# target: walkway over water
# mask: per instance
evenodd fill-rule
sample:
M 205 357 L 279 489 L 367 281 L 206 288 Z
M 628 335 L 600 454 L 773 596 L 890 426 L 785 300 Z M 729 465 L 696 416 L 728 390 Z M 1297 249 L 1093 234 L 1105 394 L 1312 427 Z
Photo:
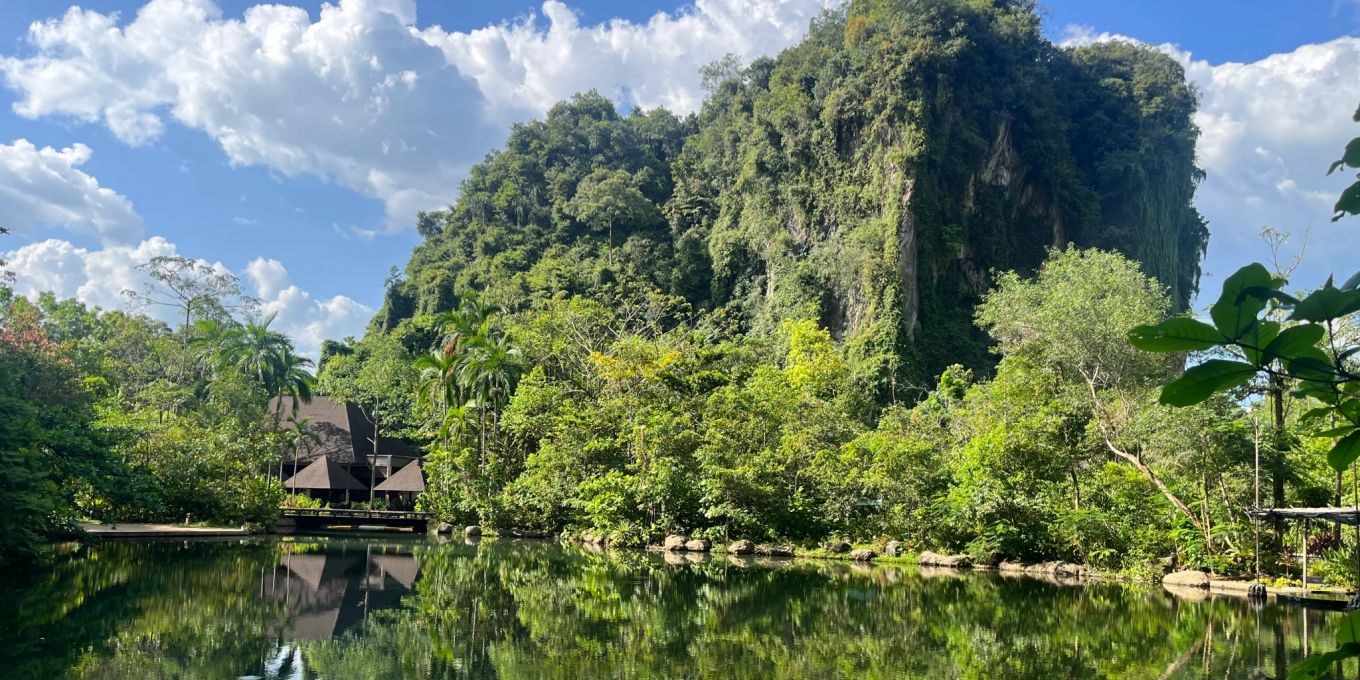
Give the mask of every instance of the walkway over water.
M 291 520 L 297 528 L 321 528 L 331 526 L 342 526 L 360 528 L 372 527 L 399 528 L 411 528 L 417 531 L 425 531 L 432 516 L 428 512 L 318 508 L 280 508 L 280 518 L 287 520 Z
M 239 536 L 248 536 L 251 532 L 242 528 L 231 528 L 165 524 L 131 523 L 82 523 L 81 528 L 90 536 L 105 539 L 186 538 L 205 538 Z

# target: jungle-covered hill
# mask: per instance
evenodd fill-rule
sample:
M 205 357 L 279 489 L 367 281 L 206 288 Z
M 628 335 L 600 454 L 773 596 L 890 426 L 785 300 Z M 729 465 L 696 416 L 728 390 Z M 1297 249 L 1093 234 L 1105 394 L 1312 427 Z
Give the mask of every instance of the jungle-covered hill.
M 1184 309 L 1195 292 L 1209 231 L 1191 202 L 1201 172 L 1194 163 L 1196 98 L 1178 63 L 1154 50 L 1119 42 L 1064 49 L 1044 38 L 1034 4 L 1024 0 L 857 0 L 816 20 L 801 44 L 743 67 L 729 59 L 706 69 L 703 110 L 682 119 L 663 109 L 620 114 L 608 99 L 590 92 L 555 105 L 545 119 L 516 125 L 504 147 L 473 168 L 454 206 L 422 215 L 418 227 L 425 240 L 414 251 L 402 276 L 392 279 L 372 328 L 386 331 L 417 315 L 451 310 L 462 290 L 480 290 L 485 300 L 523 310 L 551 297 L 593 294 L 608 286 L 639 285 L 678 295 L 744 333 L 767 334 L 788 318 L 810 318 L 831 331 L 884 387 L 890 375 L 925 381 L 951 363 L 986 368 L 988 339 L 972 323 L 974 307 L 998 270 L 1033 271 L 1049 248 L 1067 244 L 1118 250 L 1166 285 L 1174 306 Z

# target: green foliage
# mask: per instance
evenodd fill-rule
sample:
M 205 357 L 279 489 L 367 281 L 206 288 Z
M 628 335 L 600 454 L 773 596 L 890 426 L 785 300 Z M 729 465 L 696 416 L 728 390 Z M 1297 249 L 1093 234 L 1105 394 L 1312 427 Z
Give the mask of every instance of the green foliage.
M 1260 374 L 1297 384 L 1296 395 L 1316 400 L 1322 404 L 1309 412 L 1308 419 L 1332 424 L 1318 435 L 1336 440 L 1326 458 L 1336 471 L 1345 471 L 1360 455 L 1360 369 L 1355 368 L 1353 357 L 1360 353 L 1356 338 L 1345 333 L 1348 318 L 1360 310 L 1360 291 L 1351 285 L 1336 288 L 1330 279 L 1320 288 L 1299 299 L 1284 292 L 1285 281 L 1269 274 L 1262 264 L 1250 264 L 1225 280 L 1224 290 L 1211 310 L 1214 334 L 1196 326 L 1195 349 L 1219 348 L 1233 355 L 1235 359 L 1208 359 L 1194 366 L 1162 389 L 1161 400 L 1168 405 L 1185 406 L 1202 402 L 1214 394 L 1236 388 Z M 1132 345 L 1151 352 L 1173 352 L 1187 349 L 1185 343 L 1167 342 L 1167 337 L 1183 335 L 1187 320 L 1175 319 L 1134 329 L 1128 337 Z M 1288 312 L 1286 328 L 1272 318 L 1273 311 Z
M 176 258 L 161 258 L 146 265 L 153 282 L 137 299 L 175 307 L 183 322 L 177 330 L 142 315 L 85 308 L 84 304 L 42 293 L 35 302 L 6 296 L 0 319 L 0 451 L 11 482 L 0 493 L 12 519 L 0 531 L 0 564 L 30 560 L 43 540 L 75 533 L 76 519 L 182 521 L 187 515 L 200 522 L 271 525 L 283 495 L 277 461 L 283 440 L 281 411 L 268 412 L 270 399 L 286 395 L 309 399 L 311 391 L 310 361 L 297 355 L 287 338 L 268 328 L 272 319 L 236 321 L 229 313 L 244 306 L 235 278 Z
M 1343 191 L 1335 204 L 1333 221 L 1337 221 L 1348 215 L 1360 215 L 1360 180 L 1353 183 Z M 1333 163 L 1328 171 L 1329 175 L 1342 168 L 1353 169 L 1360 168 L 1360 136 L 1351 140 L 1345 147 L 1342 157 Z M 1358 108 L 1353 117 L 1356 122 L 1360 122 L 1360 108 Z
M 991 380 L 954 366 L 913 406 L 872 407 L 859 381 L 862 358 L 811 319 L 785 322 L 773 338 L 750 334 L 725 324 L 720 310 L 694 312 L 682 299 L 655 291 L 614 290 L 599 300 L 581 297 L 547 302 L 535 309 L 470 325 L 458 320 L 476 316 L 463 303 L 430 335 L 436 351 L 418 362 L 429 371 L 419 412 L 433 443 L 425 464 L 428 482 L 420 506 L 450 521 L 607 535 L 620 542 L 656 541 L 677 530 L 721 541 L 738 538 L 814 543 L 835 535 L 865 542 L 895 538 L 919 549 L 968 551 L 981 561 L 1065 559 L 1148 573 L 1167 555 L 1187 564 L 1230 570 L 1243 566 L 1226 541 L 1239 541 L 1242 523 L 1232 509 L 1249 494 L 1250 444 L 1241 409 L 1223 400 L 1180 413 L 1155 403 L 1155 381 L 1169 376 L 1174 365 L 1126 345 L 1128 327 L 1161 317 L 1171 306 L 1160 285 L 1113 252 L 1055 250 L 1033 280 L 1007 274 L 979 307 L 978 321 L 997 336 L 1002 358 Z M 488 400 L 488 418 L 479 417 L 477 392 L 457 381 L 461 365 L 482 346 L 481 334 L 502 335 L 530 369 L 502 403 Z M 437 393 L 465 404 L 438 412 Z

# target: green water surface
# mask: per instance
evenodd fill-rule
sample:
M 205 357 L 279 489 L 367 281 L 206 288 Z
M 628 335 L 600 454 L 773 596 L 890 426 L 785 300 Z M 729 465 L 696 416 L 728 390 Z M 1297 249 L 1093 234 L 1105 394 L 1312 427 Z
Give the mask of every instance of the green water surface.
M 1179 599 L 1157 588 L 1102 583 L 1078 587 L 1026 578 L 808 560 L 766 560 L 634 552 L 602 553 L 544 541 L 297 538 L 293 540 L 113 543 L 75 548 L 32 573 L 9 578 L 0 592 L 0 676 L 20 678 L 985 678 L 1279 678 L 1305 651 L 1330 651 L 1336 614 L 1271 604 L 1255 608 L 1236 598 Z

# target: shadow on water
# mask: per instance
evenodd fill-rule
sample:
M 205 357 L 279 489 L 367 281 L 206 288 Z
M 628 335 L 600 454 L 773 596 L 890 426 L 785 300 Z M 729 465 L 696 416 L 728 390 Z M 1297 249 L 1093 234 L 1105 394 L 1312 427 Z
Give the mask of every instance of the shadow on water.
M 338 678 L 825 677 L 938 678 L 1280 678 L 1305 652 L 1331 649 L 1333 613 L 1280 606 L 1250 607 L 1245 601 L 1218 597 L 1180 598 L 1157 589 L 1111 584 L 1077 586 L 990 574 L 774 559 L 590 552 L 581 548 L 534 541 L 453 541 L 322 538 L 289 542 L 112 543 L 82 548 L 8 584 L 0 608 L 0 642 L 9 654 L 0 676 L 106 678 Z M 1353 665 L 1336 677 L 1358 677 Z

